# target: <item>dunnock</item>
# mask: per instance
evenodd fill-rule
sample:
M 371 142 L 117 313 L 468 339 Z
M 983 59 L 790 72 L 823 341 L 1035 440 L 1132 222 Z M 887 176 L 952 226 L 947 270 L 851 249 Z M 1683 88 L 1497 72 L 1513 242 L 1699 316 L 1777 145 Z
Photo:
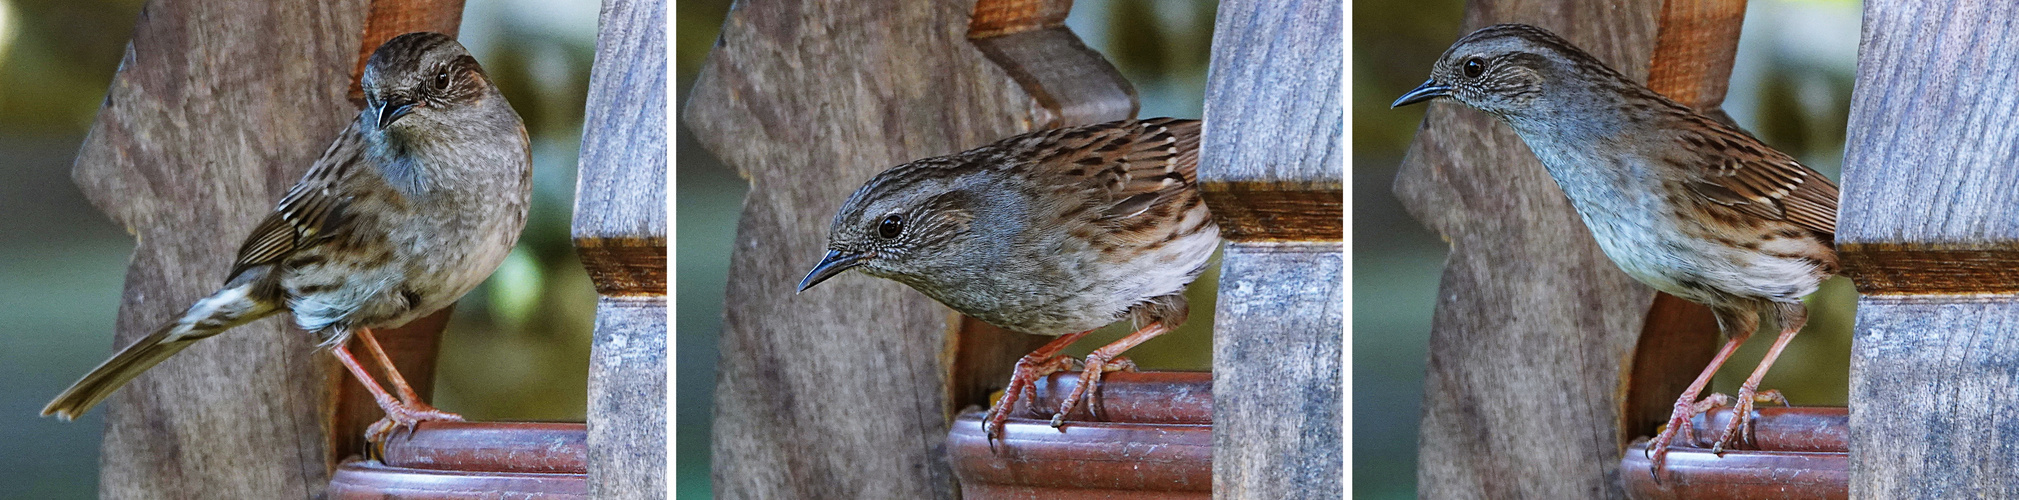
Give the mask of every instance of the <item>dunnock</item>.
M 1164 118 L 1139 121 L 1121 121 L 1023 134 L 965 152 L 909 162 L 876 175 L 841 205 L 830 229 L 828 252 L 798 286 L 801 291 L 850 269 L 901 282 L 966 315 L 1009 330 L 1060 337 L 1018 360 L 1003 398 L 988 411 L 986 432 L 993 444 L 1019 397 L 1034 397 L 1034 380 L 1072 365 L 1057 353 L 1091 331 L 1127 317 L 1139 330 L 1086 356 L 1081 382 L 1056 411 L 1051 424 L 1057 428 L 1107 370 L 1132 367 L 1119 353 L 1180 325 L 1189 313 L 1181 291 L 1202 272 L 1218 243 L 1218 230 L 1196 187 L 1200 122 Z
M 1839 269 L 1833 243 L 1838 190 L 1827 178 L 1749 135 L 1670 100 L 1625 77 L 1550 32 L 1528 25 L 1504 24 L 1479 29 L 1456 42 L 1433 67 L 1431 79 L 1394 102 L 1394 107 L 1442 98 L 1453 100 L 1501 118 L 1527 144 L 1565 193 L 1605 254 L 1629 275 L 1653 288 L 1712 308 L 1728 341 L 1676 402 L 1669 423 L 1650 445 L 1653 471 L 1658 472 L 1676 432 L 1687 432 L 1692 415 L 1728 398 L 1714 395 L 1700 403 L 1696 399 L 1718 368 L 1756 328 L 1760 312 L 1770 314 L 1781 330 L 1770 351 L 1739 389 L 1734 417 L 1712 448 L 1719 453 L 1748 431 L 1754 401 L 1780 400 L 1777 392 L 1758 392 L 1761 378 L 1807 318 L 1801 299 Z
M 472 56 L 452 38 L 438 33 L 407 33 L 384 43 L 369 59 L 361 81 L 367 105 L 244 242 L 222 288 L 148 336 L 124 348 L 49 403 L 42 413 L 73 420 L 135 377 L 197 341 L 286 310 L 300 328 L 311 332 L 370 390 L 387 415 L 367 434 L 377 442 L 392 430 L 427 420 L 461 420 L 424 404 L 388 361 L 369 329 L 394 327 L 446 307 L 484 280 L 505 258 L 524 226 L 530 193 L 529 141 L 522 122 Z M 399 392 L 396 400 L 360 365 L 345 346 L 355 332 Z

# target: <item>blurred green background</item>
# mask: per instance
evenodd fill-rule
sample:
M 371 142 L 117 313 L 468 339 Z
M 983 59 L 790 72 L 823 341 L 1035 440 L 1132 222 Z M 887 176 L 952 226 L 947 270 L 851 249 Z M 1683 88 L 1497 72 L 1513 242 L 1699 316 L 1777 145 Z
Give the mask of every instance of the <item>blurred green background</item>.
M 718 343 L 729 260 L 737 219 L 749 184 L 703 149 L 683 123 L 677 128 L 676 215 L 677 304 L 676 309 L 676 469 L 678 498 L 709 498 L 712 492 L 708 459 Z M 1145 0 L 1077 0 L 1067 23 L 1087 45 L 1103 53 L 1136 86 L 1142 106 L 1138 117 L 1200 117 L 1216 2 L 1203 0 L 1171 1 Z M 1206 370 L 1211 364 L 1210 316 L 1217 271 L 1216 265 L 1188 291 L 1193 313 L 1184 328 L 1129 351 L 1128 355 L 1146 369 Z M 726 0 L 677 1 L 676 6 L 676 102 L 684 109 L 686 96 L 719 33 L 731 3 Z M 1111 327 L 1078 342 L 1067 354 L 1082 355 L 1126 333 L 1121 327 Z M 806 264 L 810 268 L 818 256 L 808 254 Z
M 102 409 L 70 424 L 37 416 L 43 403 L 111 353 L 113 328 L 132 238 L 85 202 L 69 177 L 72 160 L 102 101 L 143 3 L 137 0 L 0 0 L 0 159 L 0 240 L 0 381 L 0 480 L 0 498 L 95 498 Z M 435 400 L 438 406 L 478 420 L 582 420 L 595 294 L 568 241 L 582 115 L 599 7 L 595 0 L 468 0 L 460 36 L 523 116 L 533 137 L 535 195 L 532 214 L 518 248 L 492 278 L 461 301 L 444 339 Z
M 1390 101 L 1425 80 L 1431 65 L 1461 33 L 1463 0 L 1359 0 L 1353 2 L 1352 65 L 1354 271 L 1353 296 L 1353 491 L 1356 498 L 1415 499 L 1416 443 L 1430 323 L 1447 245 L 1411 218 L 1391 193 L 1395 172 L 1423 117 L 1425 106 L 1389 110 Z M 1860 5 L 1856 0 L 1752 0 L 1749 7 L 1726 109 L 1738 122 L 1770 144 L 1835 179 L 1839 172 L 1859 35 Z M 1848 359 L 1855 292 L 1843 278 L 1835 278 L 1812 298 L 1809 328 L 1792 342 L 1765 380 L 1765 387 L 1779 389 L 1797 405 L 1843 405 L 1846 399 Z M 1754 337 L 1721 371 L 1712 388 L 1730 394 L 1752 369 L 1772 339 L 1771 333 Z

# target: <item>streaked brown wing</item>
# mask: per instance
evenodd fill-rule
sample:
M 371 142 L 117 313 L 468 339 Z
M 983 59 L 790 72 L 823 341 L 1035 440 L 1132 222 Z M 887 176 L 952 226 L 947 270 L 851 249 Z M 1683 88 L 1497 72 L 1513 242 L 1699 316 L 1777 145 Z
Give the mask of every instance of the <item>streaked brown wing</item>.
M 1105 233 L 1122 243 L 1140 244 L 1164 239 L 1173 230 L 1184 230 L 1157 221 L 1181 216 L 1200 205 L 1196 185 L 1200 121 L 1195 120 L 1160 118 L 1150 120 L 1117 122 L 1057 130 L 1046 136 L 1053 152 L 1038 156 L 1039 168 L 1051 170 L 1066 180 L 1067 188 L 1084 190 L 1100 201 L 1094 223 L 1106 229 Z
M 350 201 L 339 194 L 338 185 L 350 170 L 361 161 L 364 147 L 358 121 L 354 121 L 282 199 L 274 211 L 255 228 L 238 250 L 234 266 L 227 281 L 249 268 L 275 263 L 321 239 L 326 239 L 341 226 L 344 206 Z
M 1699 170 L 1704 175 L 1685 184 L 1691 191 L 1712 202 L 1762 219 L 1787 221 L 1822 235 L 1834 235 L 1838 188 L 1822 174 L 1741 134 L 1718 134 L 1708 139 L 1701 136 L 1686 136 L 1685 140 L 1693 146 L 1721 153 L 1721 161 Z

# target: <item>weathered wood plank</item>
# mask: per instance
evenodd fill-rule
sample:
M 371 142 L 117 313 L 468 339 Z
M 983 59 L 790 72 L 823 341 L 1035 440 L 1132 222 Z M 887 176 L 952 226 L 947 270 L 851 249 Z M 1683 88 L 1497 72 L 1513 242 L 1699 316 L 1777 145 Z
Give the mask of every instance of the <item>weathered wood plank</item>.
M 342 129 L 357 109 L 346 99 L 369 5 L 364 1 L 159 1 L 149 2 L 135 27 L 123 64 L 76 161 L 72 176 L 95 205 L 138 237 L 121 304 L 116 343 L 123 346 L 145 334 L 221 284 L 236 246 Z M 279 317 L 247 325 L 194 346 L 136 379 L 110 399 L 101 463 L 102 498 L 259 498 L 316 497 L 328 479 L 324 432 L 329 409 L 325 389 L 331 372 L 309 336 Z
M 600 294 L 589 372 L 588 430 L 589 494 L 594 498 L 663 498 L 666 494 L 666 362 L 667 358 L 666 87 L 665 3 L 657 0 L 604 0 L 587 102 L 573 235 L 578 251 Z
M 1335 0 L 1267 1 L 1231 0 L 1218 6 L 1204 111 L 1205 128 L 1199 172 L 1201 187 L 1228 244 L 1224 251 L 1214 322 L 1214 496 L 1218 498 L 1336 498 L 1342 494 L 1343 342 L 1343 107 L 1339 101 L 1342 76 L 1342 3 Z
M 2006 265 L 2019 259 L 2019 175 L 2010 166 L 2019 162 L 2019 70 L 2013 60 L 2019 57 L 2019 6 L 2003 2 L 1873 0 L 1865 4 L 1865 26 L 1850 113 L 1838 241 L 1847 270 L 1863 294 L 1858 307 L 1851 362 L 1851 495 L 1856 498 L 1990 498 L 2019 496 L 2019 454 L 2012 445 L 2019 422 L 2019 340 L 2019 278 Z
M 1623 377 L 1654 294 L 1607 261 L 1554 182 L 1515 135 L 1489 116 L 1449 103 L 1433 103 L 1398 176 L 1395 192 L 1414 216 L 1451 242 L 1433 325 L 1420 438 L 1419 495 L 1424 498 L 1619 498 L 1620 418 L 1623 405 Z M 1467 6 L 1466 31 L 1494 23 L 1523 22 L 1555 31 L 1628 76 L 1645 77 L 1655 41 L 1661 2 L 1652 0 L 1600 4 L 1562 0 L 1475 0 Z
M 691 94 L 685 120 L 710 150 L 752 182 L 732 259 L 720 363 L 713 463 L 716 494 L 725 498 L 947 498 L 956 495 L 943 447 L 955 402 L 948 399 L 948 310 L 899 284 L 858 275 L 840 276 L 808 294 L 794 294 L 795 285 L 822 252 L 831 215 L 850 192 L 877 172 L 903 161 L 960 151 L 1068 116 L 1063 109 L 1119 109 L 1111 106 L 1078 107 L 1091 100 L 1130 100 L 1130 95 L 1094 90 L 1046 89 L 1061 105 L 1050 109 L 968 40 L 973 4 L 864 0 L 847 2 L 784 1 L 747 4 L 733 11 Z M 1126 116 L 1086 116 L 1089 121 Z

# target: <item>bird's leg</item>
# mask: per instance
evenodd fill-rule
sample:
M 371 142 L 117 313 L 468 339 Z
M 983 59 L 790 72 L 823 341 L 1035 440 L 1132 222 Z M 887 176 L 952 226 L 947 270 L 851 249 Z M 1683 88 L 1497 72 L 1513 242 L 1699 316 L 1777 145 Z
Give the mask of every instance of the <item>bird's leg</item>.
M 1134 363 L 1120 358 L 1119 354 L 1148 340 L 1169 331 L 1160 321 L 1152 323 L 1114 342 L 1095 350 L 1086 357 L 1084 370 L 1078 385 L 1063 402 L 1052 418 L 1051 425 L 1055 428 L 1062 428 L 1065 417 L 1084 397 L 1087 401 L 1090 416 L 1094 414 L 1097 398 L 1091 388 L 1098 384 L 1103 374 L 1111 369 L 1134 369 Z
M 1733 412 L 1733 417 L 1712 447 L 1713 454 L 1720 454 L 1737 440 L 1749 443 L 1753 441 L 1751 425 L 1754 402 L 1777 401 L 1787 406 L 1786 399 L 1776 391 L 1759 392 L 1758 387 L 1766 373 L 1787 344 L 1800 330 L 1806 321 L 1806 310 L 1799 302 L 1791 303 L 1778 303 L 1781 326 L 1781 330 L 1775 341 L 1755 369 L 1740 387 Z
M 362 343 L 378 364 L 393 387 L 401 402 L 406 403 L 416 403 L 421 399 L 395 367 L 381 345 L 376 340 L 370 329 L 366 328 L 359 328 L 356 332 Z
M 993 452 L 995 441 L 1002 438 L 1005 424 L 1019 397 L 1026 397 L 1035 405 L 1035 380 L 1070 367 L 1071 360 L 1057 354 L 1093 330 L 1089 330 L 1061 336 L 1020 358 L 1015 364 L 1011 379 L 1001 399 L 986 412 L 984 420 L 984 430 Z
M 368 330 L 360 329 L 357 336 L 370 352 L 400 393 L 397 399 L 380 385 L 357 361 L 346 345 L 339 344 L 332 352 L 339 360 L 372 394 L 376 402 L 385 413 L 385 417 L 371 425 L 366 434 L 367 441 L 382 444 L 394 431 L 404 429 L 410 431 L 422 421 L 463 421 L 460 415 L 441 411 L 421 401 L 393 366 L 382 348 Z
M 1677 399 L 1668 422 L 1646 448 L 1650 461 L 1650 474 L 1659 480 L 1659 472 L 1665 461 L 1669 446 L 1681 433 L 1686 441 L 1694 441 L 1689 420 L 1700 411 L 1697 398 L 1723 364 L 1750 335 L 1757 326 L 1757 316 L 1754 310 L 1735 311 L 1723 309 L 1715 309 L 1720 327 L 1729 338 L 1710 362 Z

